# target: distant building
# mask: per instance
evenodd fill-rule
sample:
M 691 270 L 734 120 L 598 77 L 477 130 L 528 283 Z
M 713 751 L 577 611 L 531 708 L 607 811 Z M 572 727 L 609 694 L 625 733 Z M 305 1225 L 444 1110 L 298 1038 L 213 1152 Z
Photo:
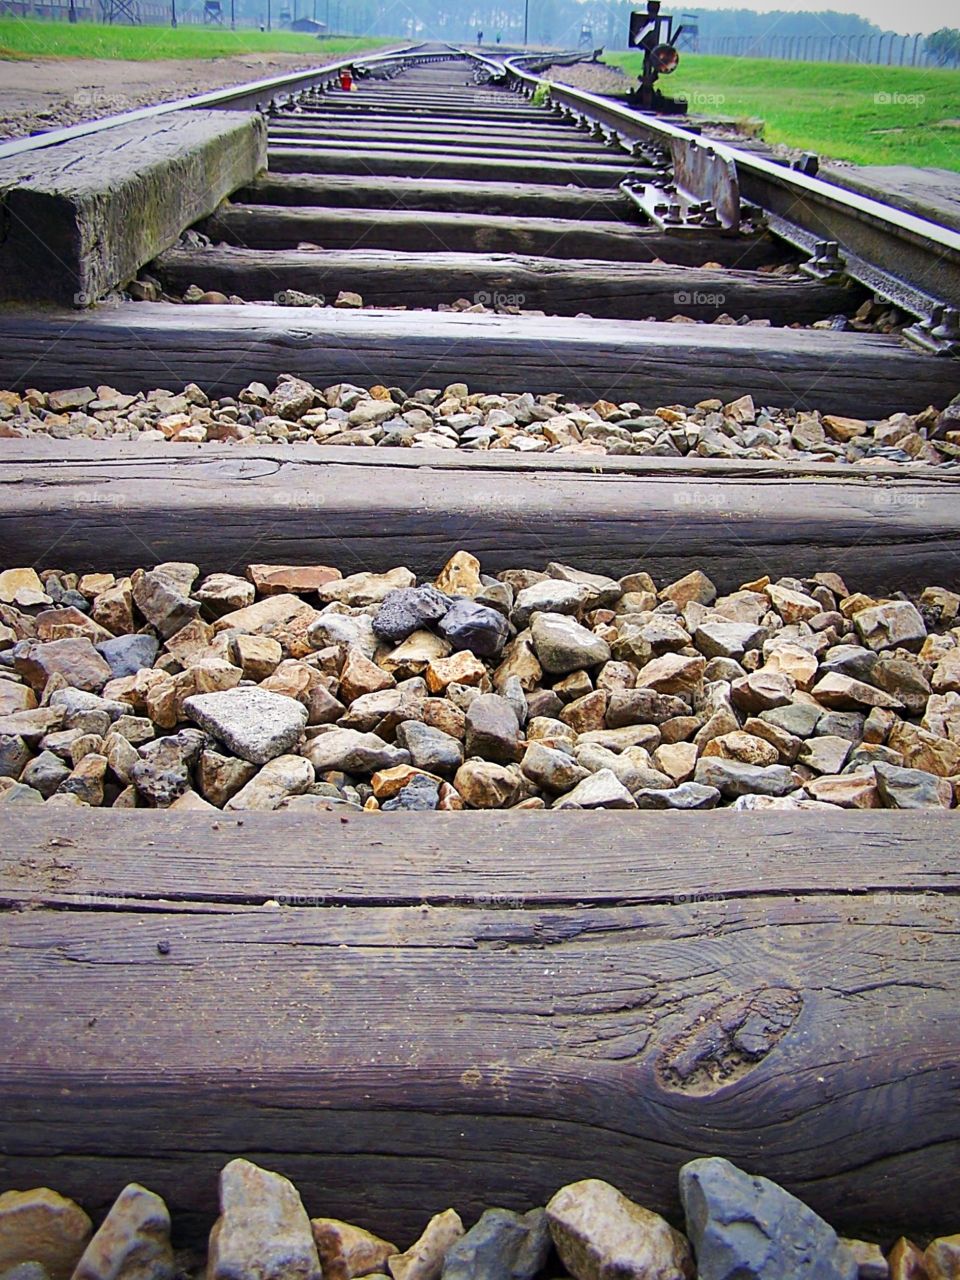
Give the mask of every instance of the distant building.
M 316 35 L 324 35 L 327 31 L 327 24 L 307 17 L 302 17 L 291 21 L 288 25 L 289 30 L 300 33 Z

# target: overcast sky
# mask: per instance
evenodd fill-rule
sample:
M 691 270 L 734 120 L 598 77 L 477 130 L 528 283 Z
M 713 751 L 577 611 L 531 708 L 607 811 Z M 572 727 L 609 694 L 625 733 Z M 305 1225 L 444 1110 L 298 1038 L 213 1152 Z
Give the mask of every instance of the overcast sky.
M 901 0 L 698 0 L 686 5 L 680 0 L 672 0 L 663 9 L 677 14 L 688 9 L 692 12 L 741 7 L 763 12 L 774 10 L 794 10 L 851 12 L 863 16 L 885 30 L 892 30 L 904 33 L 930 32 L 944 26 L 955 27 L 960 26 L 960 15 L 956 0 L 909 0 L 906 4 Z

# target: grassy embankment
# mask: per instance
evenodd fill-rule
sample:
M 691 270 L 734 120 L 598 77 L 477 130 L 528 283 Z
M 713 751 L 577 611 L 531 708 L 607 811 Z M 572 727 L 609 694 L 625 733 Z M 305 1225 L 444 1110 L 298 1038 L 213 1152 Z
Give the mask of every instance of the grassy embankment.
M 677 73 L 661 80 L 665 91 L 688 97 L 692 112 L 742 119 L 757 116 L 765 121 L 764 139 L 860 164 L 933 166 L 960 171 L 960 71 L 732 58 L 684 54 Z M 611 53 L 604 59 L 637 76 L 642 62 L 640 55 Z
M 320 55 L 324 60 L 346 53 L 357 52 L 391 43 L 380 39 L 337 37 L 319 40 L 312 36 L 286 32 L 263 32 L 247 29 L 231 30 L 218 27 L 181 26 L 176 29 L 156 26 L 106 26 L 98 24 L 0 18 L 0 59 L 17 59 L 39 57 L 117 59 L 140 61 L 164 59 L 203 59 L 255 53 L 283 52 L 306 55 Z

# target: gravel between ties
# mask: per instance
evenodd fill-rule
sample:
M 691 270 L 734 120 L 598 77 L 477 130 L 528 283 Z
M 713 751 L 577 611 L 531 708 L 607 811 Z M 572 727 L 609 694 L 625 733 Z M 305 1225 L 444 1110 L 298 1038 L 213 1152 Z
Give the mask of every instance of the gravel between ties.
M 197 565 L 170 562 L 123 577 L 13 567 L 0 576 L 0 804 L 275 810 L 647 809 L 954 808 L 960 783 L 960 595 L 934 585 L 915 601 L 858 594 L 832 571 L 801 579 L 757 579 L 724 596 L 698 568 L 660 589 L 642 568 L 618 580 L 557 563 L 485 575 L 473 554 L 461 549 L 430 583 L 403 567 L 344 576 L 333 566 L 250 565 L 246 577 L 218 572 L 201 579 Z
M 610 455 L 680 458 L 687 457 L 846 464 L 860 468 L 937 466 L 948 470 L 960 467 L 960 395 L 941 411 L 933 406 L 918 414 L 896 413 L 882 420 L 856 419 L 818 411 L 787 410 L 757 405 L 749 393 L 729 403 L 707 398 L 696 405 L 643 406 L 637 401 L 577 403 L 555 393 L 472 393 L 464 382 L 412 392 L 378 385 L 367 388 L 341 383 L 322 389 L 291 375 L 281 375 L 273 389 L 252 381 L 235 397 L 212 398 L 194 383 L 177 392 L 161 388 L 130 395 L 105 385 L 54 390 L 0 391 L 0 439 L 45 435 L 51 438 L 259 446 L 277 443 L 478 451 L 501 450 L 568 457 Z
M 254 1277 L 270 1280 L 592 1280 L 746 1280 L 800 1280 L 801 1276 L 848 1280 L 947 1280 L 957 1274 L 960 1236 L 938 1237 L 924 1249 L 902 1236 L 886 1256 L 876 1243 L 842 1237 L 807 1204 L 773 1181 L 750 1174 L 720 1156 L 692 1159 L 678 1168 L 678 1187 L 685 1231 L 595 1176 L 561 1186 L 545 1204 L 521 1212 L 491 1206 L 468 1229 L 454 1207 L 434 1214 L 406 1250 L 360 1225 L 331 1217 L 310 1217 L 296 1186 L 283 1175 L 238 1157 L 223 1166 L 219 1179 L 219 1216 L 210 1234 L 208 1253 L 171 1246 L 171 1216 L 161 1196 L 135 1182 L 122 1190 L 97 1230 L 80 1205 L 47 1187 L 0 1195 L 0 1264 L 14 1264 L 5 1274 L 20 1280 L 109 1280 L 134 1273 L 146 1280 L 226 1280 Z

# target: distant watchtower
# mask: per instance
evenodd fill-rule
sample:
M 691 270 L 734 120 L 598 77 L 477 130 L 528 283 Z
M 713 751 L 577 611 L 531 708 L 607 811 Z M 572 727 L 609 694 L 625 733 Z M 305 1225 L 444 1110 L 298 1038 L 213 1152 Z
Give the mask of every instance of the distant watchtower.
M 126 21 L 133 25 L 140 25 L 142 21 L 139 0 L 101 0 L 101 5 L 104 22 L 111 25 L 115 23 Z
M 203 21 L 205 25 L 215 24 L 219 25 L 223 25 L 224 21 L 224 17 L 221 0 L 205 0 L 203 12 Z

